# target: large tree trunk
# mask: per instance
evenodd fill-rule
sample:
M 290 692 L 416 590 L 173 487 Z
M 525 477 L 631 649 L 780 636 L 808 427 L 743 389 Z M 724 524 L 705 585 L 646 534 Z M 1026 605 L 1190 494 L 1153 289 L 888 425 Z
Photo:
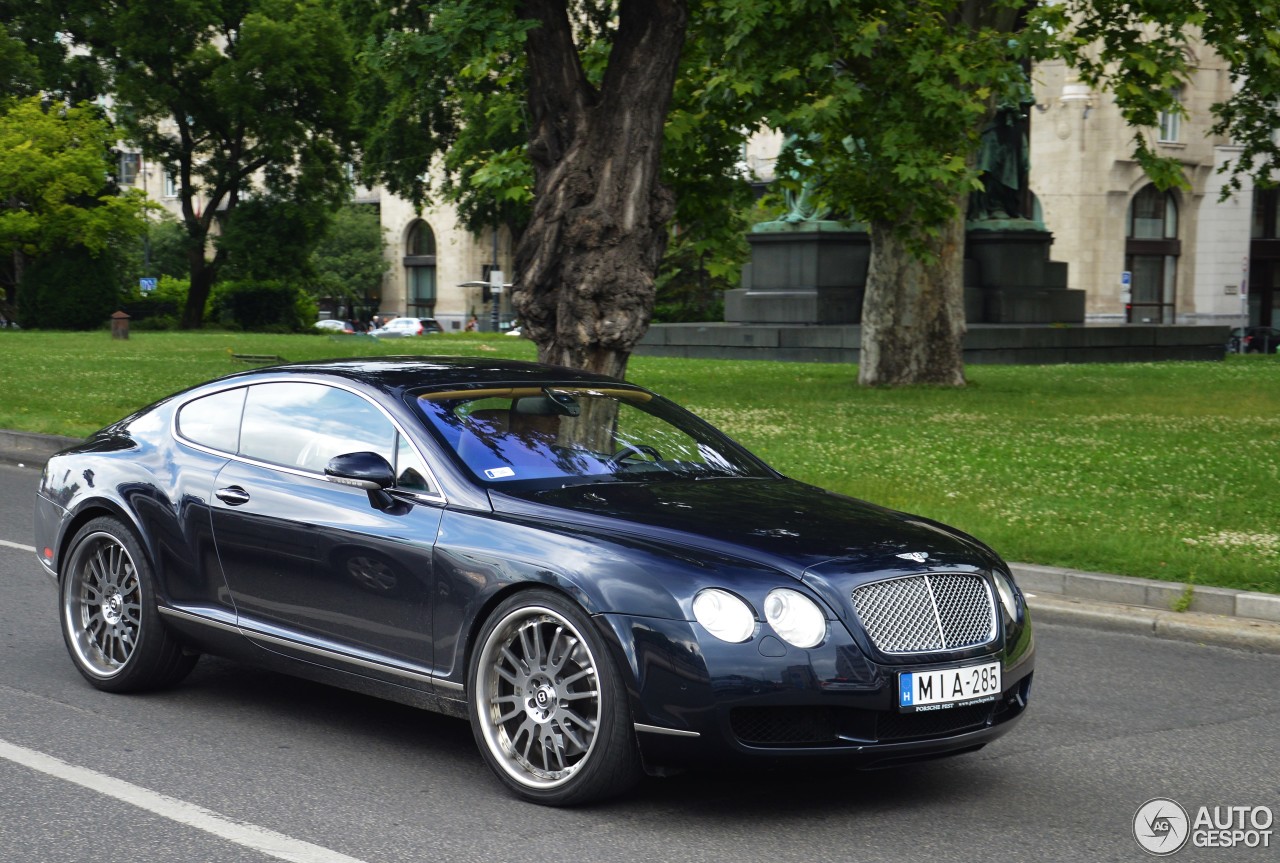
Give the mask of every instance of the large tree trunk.
M 184 223 L 187 228 L 189 283 L 188 297 L 180 321 L 180 329 L 196 329 L 202 327 L 205 308 L 227 253 L 219 247 L 212 257 L 208 256 L 209 234 L 213 227 L 212 213 L 217 212 L 217 203 L 223 199 L 223 195 L 215 195 L 212 200 L 206 203 L 204 215 L 196 211 L 194 196 L 188 195 L 183 200 Z M 227 203 L 223 211 L 225 216 L 233 210 L 239 198 L 233 189 L 225 198 Z M 184 171 L 184 182 L 190 183 L 190 173 Z
M 516 250 L 513 300 L 525 331 L 538 345 L 539 360 L 623 377 L 631 351 L 647 329 L 654 302 L 654 278 L 667 242 L 666 224 L 674 212 L 674 195 L 659 182 L 663 131 L 687 21 L 686 0 L 623 0 L 606 75 L 598 91 L 587 80 L 581 66 L 564 0 L 526 0 L 520 14 L 539 23 L 528 35 L 530 155 L 535 171 L 535 210 Z
M 211 263 L 204 257 L 203 250 L 190 254 L 190 278 L 187 298 L 180 321 L 180 329 L 199 329 L 203 323 L 204 310 L 216 278 L 216 272 Z
M 957 213 L 935 236 L 917 235 L 914 239 L 928 250 L 927 258 L 913 253 L 902 236 L 895 233 L 893 224 L 876 223 L 871 226 L 871 253 L 862 315 L 859 384 L 890 386 L 919 383 L 952 386 L 965 385 L 962 344 L 966 329 L 963 296 L 963 267 L 965 232 L 964 200 Z

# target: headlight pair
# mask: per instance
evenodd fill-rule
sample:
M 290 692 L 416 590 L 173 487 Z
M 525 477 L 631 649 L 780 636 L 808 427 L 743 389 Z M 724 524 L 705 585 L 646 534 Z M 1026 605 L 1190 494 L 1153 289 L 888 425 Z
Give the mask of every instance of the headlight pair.
M 764 600 L 764 615 L 771 628 L 786 642 L 796 647 L 805 649 L 815 647 L 825 640 L 827 629 L 826 616 L 814 601 L 794 590 L 779 588 L 770 592 Z M 710 587 L 698 593 L 693 602 L 693 612 L 697 621 L 716 637 L 729 643 L 740 643 L 748 640 L 755 631 L 756 617 L 754 610 L 746 601 L 728 591 Z

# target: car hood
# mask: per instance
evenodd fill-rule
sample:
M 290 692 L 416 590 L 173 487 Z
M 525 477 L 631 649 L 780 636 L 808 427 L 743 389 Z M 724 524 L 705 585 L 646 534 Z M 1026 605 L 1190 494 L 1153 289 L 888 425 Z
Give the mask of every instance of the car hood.
M 756 560 L 800 578 L 809 570 L 846 574 L 944 567 L 983 568 L 993 566 L 994 553 L 973 538 L 932 521 L 837 494 L 799 482 L 781 479 L 728 479 L 580 485 L 548 490 L 491 493 L 495 512 L 571 524 L 572 528 L 641 537 Z

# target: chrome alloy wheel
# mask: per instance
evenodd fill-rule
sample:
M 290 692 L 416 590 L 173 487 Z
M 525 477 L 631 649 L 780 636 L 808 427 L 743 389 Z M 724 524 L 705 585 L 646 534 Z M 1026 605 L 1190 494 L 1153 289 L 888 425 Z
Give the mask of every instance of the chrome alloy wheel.
M 478 660 L 475 697 L 479 700 L 477 712 L 486 745 L 504 771 L 518 783 L 529 788 L 550 789 L 567 783 L 588 761 L 596 744 L 601 715 L 601 700 L 596 660 L 582 635 L 568 619 L 550 608 L 536 605 L 514 608 L 491 629 Z
M 141 626 L 142 592 L 136 566 L 127 549 L 110 533 L 96 532 L 83 539 L 78 548 L 63 590 L 62 609 L 69 641 L 82 667 L 95 676 L 106 678 L 114 677 L 125 667 L 137 646 Z

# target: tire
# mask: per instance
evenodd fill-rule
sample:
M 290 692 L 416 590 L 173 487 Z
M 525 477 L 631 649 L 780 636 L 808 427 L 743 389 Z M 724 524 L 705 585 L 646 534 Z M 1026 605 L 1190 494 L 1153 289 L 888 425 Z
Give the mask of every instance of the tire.
M 487 764 L 508 788 L 527 801 L 550 806 L 565 806 L 598 801 L 626 792 L 639 780 L 642 770 L 626 690 L 614 659 L 592 622 L 574 603 L 551 591 L 538 589 L 521 592 L 500 604 L 481 628 L 468 670 L 471 723 L 476 742 Z
M 60 578 L 60 621 L 64 640 L 77 670 L 96 688 L 112 692 L 133 692 L 157 689 L 176 684 L 190 672 L 198 657 L 185 651 L 167 630 L 156 609 L 154 576 L 133 532 L 114 517 L 99 517 L 85 524 L 76 535 Z

